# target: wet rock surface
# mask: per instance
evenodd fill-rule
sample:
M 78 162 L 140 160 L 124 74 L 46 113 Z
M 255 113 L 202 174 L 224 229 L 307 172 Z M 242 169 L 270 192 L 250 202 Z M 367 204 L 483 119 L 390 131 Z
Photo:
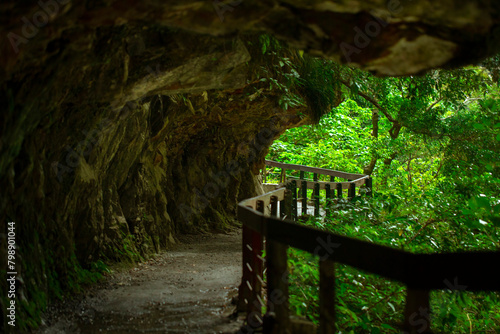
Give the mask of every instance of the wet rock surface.
M 45 325 L 36 334 L 48 334 L 77 333 L 81 334 L 102 333 L 236 333 L 242 324 L 231 316 L 235 309 L 231 303 L 232 297 L 236 295 L 241 273 L 241 235 L 238 231 L 227 234 L 205 235 L 185 235 L 180 237 L 182 242 L 173 251 L 165 252 L 128 270 L 117 271 L 98 287 L 94 288 L 78 301 L 69 301 L 53 307 L 45 317 Z

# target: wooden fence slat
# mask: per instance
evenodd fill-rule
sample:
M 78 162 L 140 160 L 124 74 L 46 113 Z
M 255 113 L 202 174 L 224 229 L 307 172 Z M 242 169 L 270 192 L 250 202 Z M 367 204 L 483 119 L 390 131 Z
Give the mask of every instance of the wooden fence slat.
M 373 185 L 373 181 L 371 177 L 370 177 L 366 179 L 365 184 L 367 188 L 367 191 L 366 195 L 371 197 L 372 195 L 373 197 L 373 191 L 372 189 Z
M 317 182 L 313 191 L 314 195 L 313 194 L 314 200 L 314 214 L 316 217 L 320 216 L 320 190 L 319 185 Z
M 266 240 L 267 268 L 268 295 L 267 302 L 267 312 L 264 324 L 264 334 L 291 334 L 291 327 L 289 312 L 289 305 L 287 258 L 287 245 L 271 240 Z
M 298 214 L 297 195 L 297 183 L 294 179 L 292 182 L 291 180 L 290 186 L 292 193 L 293 202 L 292 203 L 292 220 L 297 220 Z
M 330 189 L 330 185 L 326 185 L 326 191 L 325 189 L 326 195 L 326 216 L 329 217 L 331 216 L 332 197 L 332 190 Z
M 337 184 L 336 188 L 337 190 L 337 198 L 340 199 L 342 198 L 343 194 L 342 195 L 343 190 L 341 189 L 343 189 L 341 184 Z
M 284 199 L 280 201 L 279 209 L 280 213 L 280 219 L 284 219 L 286 217 L 285 206 L 285 199 Z
M 252 258 L 251 253 L 247 246 L 251 243 L 251 230 L 244 224 L 242 227 L 242 245 L 243 263 L 243 267 L 242 280 L 239 289 L 237 309 L 238 312 L 248 312 L 249 307 L 248 302 L 250 298 L 250 291 L 246 283 L 248 281 L 251 274 L 250 268 L 246 265 L 247 261 Z
M 263 235 L 256 231 L 251 231 L 251 248 L 250 257 L 248 257 L 252 269 L 250 273 L 248 281 L 251 287 L 249 295 L 247 314 L 247 322 L 254 328 L 256 324 L 258 328 L 262 323 L 262 288 L 263 266 L 262 256 L 263 254 Z M 256 210 L 261 213 L 264 213 L 265 207 L 264 201 L 258 199 Z
M 411 334 L 424 334 L 431 333 L 430 304 L 429 302 L 430 290 L 419 290 L 407 288 L 406 302 L 404 314 L 405 319 L 403 327 L 404 330 Z
M 270 198 L 271 210 L 271 216 L 273 217 L 277 217 L 278 198 L 277 196 L 273 196 Z
M 355 183 L 351 183 L 348 191 L 348 196 L 349 200 L 352 200 L 356 195 L 356 187 Z
M 286 189 L 285 193 L 284 204 L 283 206 L 284 210 L 284 217 L 285 217 L 290 220 L 292 219 L 292 215 L 293 197 L 292 192 L 290 189 Z
M 320 324 L 320 334 L 335 334 L 335 263 L 328 259 L 324 260 L 320 260 L 319 267 L 319 273 L 320 277 L 319 288 Z
M 285 183 L 286 181 L 286 170 L 285 168 L 281 168 L 280 183 Z
M 301 184 L 301 193 L 302 201 L 301 199 L 302 206 L 301 211 L 302 215 L 308 214 L 307 213 L 307 183 L 306 181 L 302 181 Z

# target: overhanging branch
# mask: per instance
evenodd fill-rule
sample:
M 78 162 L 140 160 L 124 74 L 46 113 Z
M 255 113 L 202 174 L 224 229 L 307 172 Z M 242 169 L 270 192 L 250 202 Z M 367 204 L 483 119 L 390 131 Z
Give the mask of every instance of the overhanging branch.
M 374 105 L 377 109 L 381 111 L 388 120 L 393 123 L 397 122 L 397 120 L 392 117 L 387 111 L 387 110 L 380 105 L 374 98 L 368 95 L 368 94 L 358 90 L 357 94 L 362 97 L 369 102 Z M 345 86 L 350 89 L 352 89 L 352 85 L 350 85 L 347 81 L 343 80 L 339 81 Z

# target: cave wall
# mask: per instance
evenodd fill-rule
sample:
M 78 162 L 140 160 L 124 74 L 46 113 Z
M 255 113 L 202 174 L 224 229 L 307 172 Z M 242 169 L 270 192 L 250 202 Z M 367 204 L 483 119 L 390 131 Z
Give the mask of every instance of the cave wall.
M 225 229 L 233 224 L 237 201 L 256 193 L 256 175 L 271 141 L 287 128 L 307 123 L 307 108 L 282 110 L 278 105 L 277 96 L 255 77 L 255 70 L 261 65 L 243 31 L 253 34 L 267 32 L 310 54 L 352 63 L 381 75 L 413 74 L 438 66 L 455 66 L 477 61 L 498 50 L 500 7 L 495 1 L 450 0 L 413 2 L 392 0 L 352 1 L 262 1 L 258 2 L 182 1 L 95 1 L 43 0 L 39 2 L 5 1 L 0 4 L 0 34 L 5 37 L 0 45 L 0 99 L 3 107 L 0 119 L 0 233 L 4 233 L 7 221 L 16 221 L 17 314 L 22 328 L 34 327 L 47 301 L 67 291 L 77 290 L 82 268 L 91 268 L 97 259 L 119 260 L 146 257 L 173 244 L 178 233 L 195 233 Z M 1 234 L 0 273 L 4 277 L 6 265 L 6 236 Z M 1 311 L 6 307 L 6 280 L 1 280 Z M 0 330 L 11 330 L 3 316 Z
M 17 233 L 16 256 L 18 307 L 22 328 L 34 327 L 46 301 L 78 288 L 82 269 L 93 269 L 97 260 L 111 261 L 138 260 L 170 247 L 178 233 L 199 233 L 225 230 L 238 224 L 234 220 L 238 201 L 256 193 L 256 175 L 271 142 L 287 128 L 305 123 L 307 119 L 298 115 L 306 109 L 279 109 L 276 94 L 255 77 L 255 70 L 260 64 L 253 60 L 244 40 L 236 36 L 223 39 L 158 27 L 152 32 L 140 25 L 101 28 L 89 39 L 86 53 L 68 48 L 18 72 L 4 86 L 3 97 L 8 103 L 7 113 L 3 114 L 2 139 L 0 219 L 3 231 L 8 221 L 16 222 Z M 1 249 L 1 269 L 6 267 L 6 248 Z M 2 311 L 8 301 L 3 294 Z M 3 280 L 2 291 L 7 288 Z

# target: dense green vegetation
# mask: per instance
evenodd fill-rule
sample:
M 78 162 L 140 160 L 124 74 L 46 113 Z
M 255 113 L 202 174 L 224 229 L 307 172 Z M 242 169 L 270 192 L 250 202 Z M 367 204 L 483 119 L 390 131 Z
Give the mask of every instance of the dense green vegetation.
M 450 71 L 436 70 L 419 77 L 391 78 L 376 78 L 365 72 L 323 61 L 298 56 L 296 62 L 282 63 L 283 72 L 300 69 L 294 77 L 295 84 L 302 87 L 302 96 L 287 98 L 298 101 L 318 99 L 316 115 L 327 114 L 319 120 L 319 124 L 290 129 L 272 144 L 267 159 L 371 175 L 374 179 L 374 198 L 356 197 L 353 202 L 342 201 L 335 203 L 333 214 L 325 219 L 310 219 L 304 223 L 345 235 L 414 252 L 438 252 L 468 250 L 500 250 L 500 90 L 498 84 L 498 57 L 487 61 L 481 66 Z M 402 320 L 404 306 L 405 286 L 344 266 L 337 266 L 337 304 L 339 333 L 399 333 L 397 326 Z M 496 293 L 473 293 L 454 290 L 450 284 L 450 290 L 432 292 L 432 328 L 438 333 L 500 333 L 500 295 Z M 290 249 L 291 305 L 296 314 L 318 322 L 318 275 L 317 260 L 314 256 Z M 342 103 L 335 107 L 334 103 L 340 96 Z M 272 169 L 267 178 L 273 178 Z

